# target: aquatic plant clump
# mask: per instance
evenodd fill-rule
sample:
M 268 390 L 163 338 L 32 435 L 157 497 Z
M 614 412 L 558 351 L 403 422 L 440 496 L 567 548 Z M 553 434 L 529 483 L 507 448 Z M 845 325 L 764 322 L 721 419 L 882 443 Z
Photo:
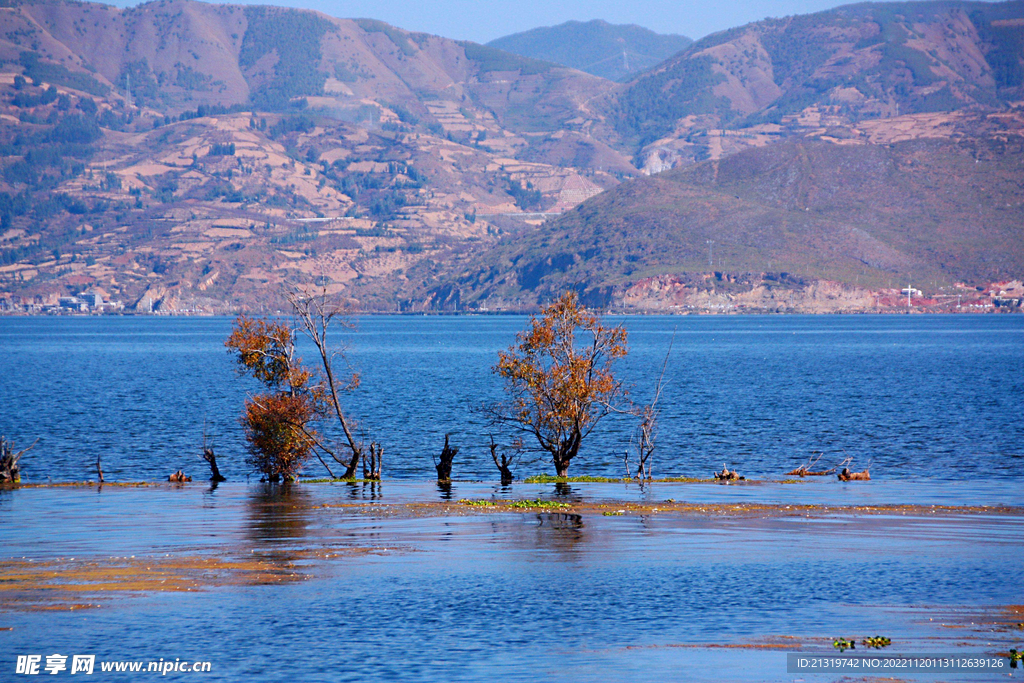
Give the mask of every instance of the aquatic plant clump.
M 837 638 L 833 640 L 833 647 L 839 650 L 841 653 L 848 649 L 855 649 L 855 639 L 851 638 L 850 639 L 844 638 Z

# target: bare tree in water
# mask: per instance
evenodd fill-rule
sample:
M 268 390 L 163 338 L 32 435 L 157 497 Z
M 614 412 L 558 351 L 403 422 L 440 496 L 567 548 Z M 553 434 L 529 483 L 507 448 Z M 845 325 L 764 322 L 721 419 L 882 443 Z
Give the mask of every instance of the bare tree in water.
M 658 405 L 664 386 L 664 379 L 674 342 L 675 335 L 673 334 L 658 380 L 651 403 L 643 406 L 634 406 L 628 411 L 640 420 L 630 441 L 630 447 L 626 452 L 624 457 L 627 477 L 635 478 L 642 484 L 652 478 L 652 457 L 654 453 L 660 413 Z M 635 464 L 635 474 L 632 468 Z

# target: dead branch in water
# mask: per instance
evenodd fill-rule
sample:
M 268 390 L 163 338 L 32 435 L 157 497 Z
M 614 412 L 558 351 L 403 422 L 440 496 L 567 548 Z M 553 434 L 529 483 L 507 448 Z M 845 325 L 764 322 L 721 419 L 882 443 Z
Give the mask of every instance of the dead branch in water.
M 206 422 L 204 418 L 202 455 L 203 459 L 207 462 L 211 470 L 211 474 L 210 481 L 217 483 L 227 480 L 220 472 L 217 463 L 212 440 L 207 444 Z
M 843 468 L 837 476 L 840 481 L 867 481 L 871 479 L 869 472 L 870 467 L 873 461 L 869 461 L 868 465 L 862 472 L 853 472 L 846 466 L 852 463 L 853 458 L 849 456 L 839 465 Z
M 837 476 L 840 481 L 851 481 L 864 480 L 862 481 L 871 480 L 868 468 L 860 472 L 853 472 L 848 469 L 850 468 L 844 468 Z
M 503 453 L 500 458 L 500 463 L 496 452 L 499 445 L 494 442 L 493 436 L 491 436 L 490 451 L 492 459 L 500 474 L 501 486 L 510 485 L 513 481 L 513 474 L 510 467 L 512 461 Z
M 359 376 L 354 371 L 343 386 L 335 373 L 334 360 L 339 356 L 344 360 L 343 352 L 329 347 L 327 336 L 332 322 L 336 322 L 343 327 L 352 328 L 353 324 L 345 318 L 348 311 L 341 305 L 332 301 L 324 284 L 317 293 L 297 287 L 285 295 L 300 323 L 300 329 L 315 346 L 319 356 L 323 382 L 321 388 L 326 397 L 326 403 L 336 416 L 344 434 L 351 456 L 348 463 L 343 463 L 333 451 L 327 451 L 338 462 L 347 468 L 341 478 L 354 478 L 360 461 L 363 456 L 363 445 L 355 439 L 353 422 L 342 410 L 339 393 L 357 388 L 359 384 Z
M 446 434 L 444 446 L 439 459 L 435 459 L 435 466 L 437 473 L 437 479 L 438 483 L 449 483 L 451 479 L 452 462 L 459 449 L 450 447 L 449 442 L 449 434 Z
M 214 482 L 222 482 L 227 480 L 220 472 L 216 461 L 216 457 L 212 447 L 204 447 L 202 456 L 209 465 L 211 470 L 211 475 L 210 480 Z
M 674 343 L 675 330 L 672 337 L 667 351 L 651 403 L 640 408 L 634 407 L 630 412 L 641 419 L 630 439 L 630 448 L 625 452 L 624 461 L 627 476 L 638 480 L 642 484 L 652 478 L 652 457 L 654 452 L 660 411 L 657 406 L 664 387 L 664 379 Z M 635 475 L 631 470 L 631 460 L 635 461 L 636 468 Z
M 29 446 L 19 451 L 15 452 L 13 442 L 0 435 L 0 484 L 5 483 L 16 483 L 20 482 L 20 470 L 19 461 L 22 456 L 33 448 L 41 440 L 38 438 Z
M 381 480 L 381 472 L 383 449 L 381 445 L 375 442 L 371 442 L 369 449 L 369 456 L 363 460 L 363 479 L 370 480 Z
M 739 475 L 737 470 L 730 471 L 725 464 L 722 472 L 715 472 L 714 477 L 717 481 L 724 482 L 745 480 L 745 477 Z
M 786 473 L 789 476 L 797 476 L 801 477 L 808 476 L 826 476 L 836 472 L 837 467 L 833 467 L 825 470 L 817 471 L 811 470 L 823 456 L 823 452 L 818 452 L 818 457 L 811 459 L 806 463 L 797 468 Z

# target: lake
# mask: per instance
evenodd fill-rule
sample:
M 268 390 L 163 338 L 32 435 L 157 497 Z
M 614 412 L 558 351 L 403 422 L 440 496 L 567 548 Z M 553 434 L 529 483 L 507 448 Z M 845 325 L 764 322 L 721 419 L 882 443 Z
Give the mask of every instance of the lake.
M 618 369 L 635 402 L 649 401 L 670 342 L 675 339 L 666 376 L 654 475 L 706 477 L 724 464 L 752 477 L 777 477 L 823 452 L 820 464 L 830 466 L 850 455 L 855 470 L 870 465 L 873 478 L 961 480 L 978 476 L 993 479 L 1017 478 L 1024 456 L 1024 316 L 901 316 L 622 317 L 610 319 L 628 328 L 630 353 Z M 247 393 L 259 390 L 254 381 L 237 375 L 235 363 L 223 345 L 233 321 L 221 318 L 105 317 L 0 318 L 0 432 L 24 445 L 41 436 L 43 441 L 23 460 L 25 481 L 92 479 L 98 455 L 109 480 L 158 480 L 179 469 L 199 476 L 206 468 L 199 455 L 205 430 L 216 447 L 222 471 L 233 481 L 246 476 L 244 437 L 238 421 Z M 343 399 L 365 439 L 383 443 L 386 479 L 421 480 L 434 476 L 432 455 L 440 452 L 446 432 L 460 449 L 452 475 L 458 479 L 496 479 L 487 444 L 492 433 L 503 439 L 478 409 L 502 396 L 500 380 L 490 372 L 499 350 L 510 346 L 529 320 L 520 316 L 461 317 L 377 316 L 358 318 L 356 330 L 338 335 L 363 383 Z M 611 416 L 584 446 L 569 473 L 620 477 L 632 424 L 622 416 Z M 526 454 L 515 474 L 553 473 L 553 467 L 536 454 Z M 319 464 L 308 466 L 306 475 L 323 476 Z
M 1024 508 L 1019 475 L 1024 447 L 1024 316 L 624 317 L 631 352 L 619 369 L 637 401 L 649 396 L 671 342 L 655 475 L 706 477 L 725 463 L 751 478 L 744 483 L 581 483 L 500 485 L 486 445 L 494 431 L 478 408 L 501 394 L 490 368 L 528 318 L 496 317 L 364 317 L 343 339 L 363 384 L 345 398 L 365 437 L 385 444 L 384 482 L 266 485 L 246 471 L 239 413 L 253 381 L 240 377 L 223 345 L 232 321 L 213 318 L 0 318 L 0 431 L 20 444 L 43 439 L 23 460 L 25 487 L 0 490 L 0 678 L 13 681 L 19 655 L 94 655 L 97 680 L 134 681 L 146 674 L 100 672 L 101 662 L 210 661 L 206 674 L 168 673 L 169 680 L 347 681 L 809 681 L 862 680 L 860 676 L 787 673 L 786 652 L 832 656 L 834 638 L 891 637 L 893 652 L 996 656 L 1022 644 L 1020 587 L 1024 581 Z M 587 443 L 569 473 L 619 476 L 630 424 L 616 415 Z M 786 484 L 784 474 L 818 450 L 828 466 L 847 456 L 872 471 L 872 482 L 842 482 L 831 476 Z M 450 488 L 431 482 L 445 432 L 460 449 Z M 211 487 L 200 457 L 204 426 L 229 481 Z M 995 680 L 996 674 L 917 674 L 900 671 L 900 680 Z M 551 464 L 531 453 L 519 465 L 516 477 L 552 472 Z M 98 454 L 109 484 L 62 486 L 57 482 L 92 480 Z M 189 485 L 168 484 L 166 474 L 180 468 L 196 477 Z

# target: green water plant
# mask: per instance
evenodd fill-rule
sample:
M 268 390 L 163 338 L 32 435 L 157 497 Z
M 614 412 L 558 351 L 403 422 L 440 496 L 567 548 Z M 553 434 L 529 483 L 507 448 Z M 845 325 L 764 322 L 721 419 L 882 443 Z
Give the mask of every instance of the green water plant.
M 1009 649 L 1010 668 L 1017 668 L 1018 663 L 1024 658 L 1024 651 L 1019 651 L 1016 649 Z
M 532 500 L 520 500 L 509 504 L 509 508 L 520 509 L 568 509 L 570 505 L 556 501 L 550 501 L 538 499 Z
M 880 649 L 891 645 L 891 641 L 888 637 L 878 636 L 866 638 L 861 643 L 869 648 Z
M 618 483 L 631 481 L 631 479 L 617 477 L 585 476 L 559 477 L 545 474 L 528 477 L 524 479 L 524 483 L 531 484 L 564 483 L 583 483 L 587 482 L 602 483 Z
M 855 649 L 855 640 L 852 638 L 849 639 L 845 638 L 836 638 L 833 642 L 833 648 L 838 649 L 841 653 L 848 649 Z

